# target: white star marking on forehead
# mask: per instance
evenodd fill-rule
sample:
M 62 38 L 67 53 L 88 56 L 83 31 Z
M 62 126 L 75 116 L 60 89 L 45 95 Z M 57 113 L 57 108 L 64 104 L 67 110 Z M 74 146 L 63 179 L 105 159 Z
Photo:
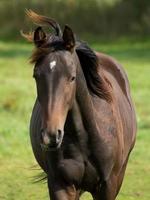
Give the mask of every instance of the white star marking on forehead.
M 49 65 L 51 70 L 56 66 L 56 61 L 54 60 L 52 61 L 51 61 Z

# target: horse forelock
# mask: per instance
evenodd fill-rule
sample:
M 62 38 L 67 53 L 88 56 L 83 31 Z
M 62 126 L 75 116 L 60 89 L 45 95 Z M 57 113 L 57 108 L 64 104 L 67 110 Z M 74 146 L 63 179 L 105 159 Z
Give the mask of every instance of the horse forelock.
M 55 35 L 47 35 L 47 39 L 45 43 L 40 47 L 37 48 L 37 46 L 34 50 L 30 58 L 30 62 L 32 63 L 36 63 L 37 62 L 44 57 L 50 53 L 55 51 L 62 50 L 64 49 L 63 44 L 63 40 L 59 37 Z

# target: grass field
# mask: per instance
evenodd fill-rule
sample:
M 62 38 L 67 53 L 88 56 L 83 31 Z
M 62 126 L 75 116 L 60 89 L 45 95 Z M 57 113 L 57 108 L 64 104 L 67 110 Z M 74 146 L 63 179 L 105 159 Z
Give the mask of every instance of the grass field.
M 0 200 L 48 200 L 47 188 L 46 184 L 40 183 L 34 184 L 34 178 L 40 171 L 35 162 L 31 149 L 29 138 L 28 129 L 31 112 L 35 97 L 35 89 L 34 82 L 32 78 L 32 68 L 28 62 L 28 58 L 32 49 L 30 45 L 26 44 L 12 42 L 8 43 L 0 42 Z M 123 185 L 119 195 L 118 196 L 118 200 L 150 200 L 150 132 L 150 81 L 150 41 L 134 41 L 122 41 L 107 43 L 101 42 L 93 42 L 92 46 L 97 50 L 108 53 L 118 59 L 120 63 L 124 66 L 128 74 L 131 85 L 132 93 L 137 112 L 138 126 L 138 132 L 136 145 L 134 150 L 131 155 Z M 81 199 L 89 200 L 92 198 L 87 194 Z

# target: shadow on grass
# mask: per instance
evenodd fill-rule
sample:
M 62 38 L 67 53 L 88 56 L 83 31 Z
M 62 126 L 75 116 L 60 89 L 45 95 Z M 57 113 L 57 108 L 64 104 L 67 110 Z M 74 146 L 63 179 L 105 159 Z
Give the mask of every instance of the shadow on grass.
M 117 57 L 121 59 L 126 59 L 131 61 L 132 60 L 141 60 L 139 59 L 146 61 L 150 61 L 150 48 L 145 49 L 147 48 L 145 48 L 137 49 L 131 48 L 133 49 L 121 50 L 118 49 L 114 50 L 109 50 L 105 52 L 107 53 L 114 56 L 115 57 Z
M 130 46 L 122 44 L 117 45 L 113 44 L 111 46 L 109 45 L 104 45 L 98 44 L 100 45 L 94 44 L 96 45 L 92 45 L 93 49 L 97 50 L 98 51 L 103 52 L 105 53 L 113 56 L 120 59 L 128 59 L 129 61 L 136 60 L 141 60 L 139 59 L 146 61 L 150 61 L 150 45 L 145 45 L 139 44 L 141 45 L 132 44 L 128 45 Z
M 114 41 L 113 43 L 107 43 L 105 44 L 100 41 L 98 41 L 89 46 L 94 49 L 100 52 L 103 52 L 112 56 L 116 58 L 123 59 L 128 59 L 129 61 L 136 60 L 150 61 L 150 41 L 140 42 L 134 42 L 124 41 L 119 43 Z M 1 46 L 0 51 L 0 57 L 3 58 L 11 58 L 21 56 L 25 57 L 29 57 L 30 56 L 32 52 L 31 47 L 33 47 L 30 43 L 28 47 L 27 43 L 25 47 L 24 44 L 25 43 L 17 43 L 16 45 L 12 43 L 12 46 L 8 47 L 7 46 L 7 43 L 3 43 L 3 46 Z M 1 47 L 7 47 L 7 49 L 3 48 Z
M 150 129 L 150 126 L 149 122 L 142 122 L 144 123 L 139 123 L 138 128 L 140 130 L 146 130 Z
M 23 49 L 22 50 L 20 46 L 20 49 L 15 50 L 15 48 L 13 49 L 4 50 L 0 50 L 0 58 L 12 58 L 20 56 L 27 57 L 29 57 L 31 54 L 31 50 Z

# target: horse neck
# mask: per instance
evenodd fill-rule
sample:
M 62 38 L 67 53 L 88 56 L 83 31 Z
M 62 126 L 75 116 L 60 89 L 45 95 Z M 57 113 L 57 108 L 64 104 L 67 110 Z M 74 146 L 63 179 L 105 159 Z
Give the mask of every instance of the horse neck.
M 83 134 L 82 139 L 84 146 L 88 148 L 88 151 L 87 151 L 91 158 L 100 176 L 107 179 L 107 178 L 110 174 L 112 167 L 111 158 L 110 160 L 110 164 L 108 161 L 108 165 L 107 167 L 107 163 L 102 162 L 105 161 L 107 157 L 107 146 L 104 138 L 101 133 L 101 131 L 97 125 L 96 116 L 94 109 L 92 98 L 89 92 L 84 75 L 81 66 L 79 65 L 78 69 L 77 78 L 76 99 L 76 103 L 78 107 L 78 115 L 82 123 L 79 123 L 79 124 L 83 124 Z M 78 126 L 78 119 L 77 117 L 75 121 L 74 119 L 74 123 Z M 105 166 L 105 170 L 102 169 L 104 169 L 103 165 Z
M 83 123 L 85 129 L 91 142 L 91 144 L 95 145 L 95 142 L 96 144 L 98 138 L 101 139 L 100 136 L 100 131 L 97 125 L 96 119 L 95 116 L 94 108 L 92 98 L 89 92 L 84 75 L 80 63 L 78 66 L 77 78 L 76 95 L 76 101 L 79 108 L 79 110 Z

